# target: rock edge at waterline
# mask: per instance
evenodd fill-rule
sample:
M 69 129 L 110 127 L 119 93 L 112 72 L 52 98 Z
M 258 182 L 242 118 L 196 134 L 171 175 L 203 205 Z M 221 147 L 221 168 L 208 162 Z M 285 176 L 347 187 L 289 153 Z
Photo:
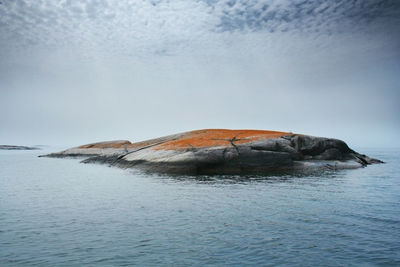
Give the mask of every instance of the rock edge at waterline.
M 366 165 L 383 162 L 358 153 L 349 148 L 345 142 L 337 139 L 317 137 L 286 132 L 255 130 L 204 129 L 177 134 L 135 143 L 124 140 L 95 143 L 81 146 L 43 156 L 50 157 L 76 157 L 83 158 L 82 163 L 102 163 L 124 168 L 138 168 L 144 170 L 165 173 L 194 174 L 242 174 L 253 173 L 264 174 L 279 171 L 334 169 L 347 169 L 365 167 Z

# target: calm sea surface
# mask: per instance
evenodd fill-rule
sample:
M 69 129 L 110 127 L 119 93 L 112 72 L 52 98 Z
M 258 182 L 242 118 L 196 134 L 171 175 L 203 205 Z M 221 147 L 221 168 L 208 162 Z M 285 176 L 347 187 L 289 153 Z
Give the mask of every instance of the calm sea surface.
M 80 164 L 78 160 L 41 158 L 36 156 L 50 151 L 0 151 L 0 266 L 84 266 L 120 266 L 127 265 L 150 266 L 235 266 L 247 265 L 261 266 L 377 266 L 400 266 L 400 154 L 398 150 L 359 149 L 359 151 L 386 161 L 386 164 L 370 166 L 366 168 L 308 175 L 257 177 L 224 176 L 176 177 L 146 174 L 98 165 Z

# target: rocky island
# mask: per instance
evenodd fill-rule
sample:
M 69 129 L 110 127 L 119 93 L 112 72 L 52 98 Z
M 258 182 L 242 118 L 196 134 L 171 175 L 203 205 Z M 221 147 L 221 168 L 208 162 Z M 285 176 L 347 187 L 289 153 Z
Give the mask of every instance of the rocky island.
M 261 174 L 278 171 L 333 169 L 358 168 L 375 163 L 383 162 L 358 153 L 349 148 L 345 142 L 336 139 L 311 136 L 286 132 L 259 130 L 204 129 L 177 134 L 135 143 L 125 140 L 103 142 L 84 145 L 56 153 L 49 154 L 43 156 L 60 158 L 69 157 L 83 158 L 82 163 L 101 163 L 124 168 L 138 168 L 144 170 L 165 173 L 192 174 L 236 174 L 257 173 Z

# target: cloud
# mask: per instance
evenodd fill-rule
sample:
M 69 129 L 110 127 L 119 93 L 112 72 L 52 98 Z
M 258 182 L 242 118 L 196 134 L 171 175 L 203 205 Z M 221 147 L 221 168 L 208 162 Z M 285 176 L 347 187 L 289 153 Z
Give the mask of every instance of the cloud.
M 50 1 L 43 2 L 31 1 L 8 1 L 0 6 L 0 23 L 1 43 L 4 48 L 9 50 L 33 48 L 43 48 L 48 49 L 63 48 L 89 50 L 104 49 L 98 53 L 112 51 L 139 54 L 151 52 L 158 53 L 166 51 L 171 47 L 181 46 L 203 36 L 211 29 L 213 22 L 211 15 L 205 10 L 210 8 L 204 2 L 179 1 L 142 1 L 138 2 L 126 1 L 111 2 L 107 1 L 96 1 L 62 1 L 58 2 Z
M 216 27 L 223 31 L 243 30 L 258 31 L 263 30 L 271 32 L 292 31 L 332 33 L 333 32 L 348 31 L 352 32 L 361 30 L 368 31 L 368 28 L 383 19 L 387 27 L 387 21 L 391 22 L 393 28 L 400 20 L 400 3 L 396 1 L 377 0 L 357 1 L 340 0 L 342 1 L 311 0 L 281 1 L 239 0 L 226 0 L 213 3 L 221 21 Z
M 213 33 L 230 32 L 252 32 L 257 31 L 267 33 L 295 32 L 312 34 L 356 33 L 370 33 L 382 32 L 398 43 L 400 34 L 397 26 L 400 22 L 400 5 L 398 1 L 375 0 L 357 1 L 298 0 L 294 1 L 278 0 L 228 0 L 212 1 L 180 0 L 172 1 L 162 0 L 126 1 L 93 0 L 81 1 L 34 1 L 28 0 L 14 1 L 6 0 L 0 6 L 0 41 L 4 55 L 16 50 L 37 49 L 51 50 L 63 48 L 81 50 L 88 54 L 124 53 L 139 56 L 147 53 L 168 56 L 189 49 L 194 46 L 194 50 L 208 46 L 211 40 L 223 39 L 230 35 L 217 35 Z

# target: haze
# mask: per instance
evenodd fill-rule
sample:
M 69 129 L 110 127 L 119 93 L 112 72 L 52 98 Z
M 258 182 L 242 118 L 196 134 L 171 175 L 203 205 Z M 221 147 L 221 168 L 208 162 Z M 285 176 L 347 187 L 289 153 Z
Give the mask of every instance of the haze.
M 0 144 L 73 146 L 98 141 L 120 139 L 135 141 L 201 128 L 263 129 L 287 131 L 342 139 L 353 147 L 398 147 L 399 128 L 400 70 L 400 5 L 398 1 L 331 1 L 327 0 L 309 1 L 216 0 L 132 1 L 22 1 L 0 0 Z

